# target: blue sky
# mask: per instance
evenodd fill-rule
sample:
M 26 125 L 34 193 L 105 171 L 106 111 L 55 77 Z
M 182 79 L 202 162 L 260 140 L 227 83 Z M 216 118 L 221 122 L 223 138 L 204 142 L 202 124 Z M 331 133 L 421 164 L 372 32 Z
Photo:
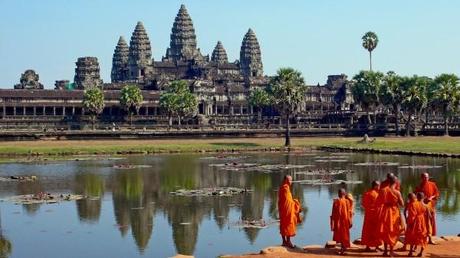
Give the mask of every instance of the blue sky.
M 222 41 L 231 61 L 239 58 L 239 49 L 244 34 L 249 27 L 253 28 L 261 46 L 265 74 L 274 74 L 279 67 L 290 66 L 300 70 L 309 84 L 324 83 L 328 74 L 344 73 L 350 76 L 368 67 L 368 53 L 361 47 L 361 36 L 370 29 L 378 34 L 380 42 L 373 55 L 373 68 L 384 72 L 392 70 L 404 75 L 415 74 L 433 76 L 443 72 L 460 74 L 460 1 L 396 0 L 375 1 L 363 0 L 235 0 L 231 1 L 215 0 L 77 0 L 0 0 L 0 88 L 12 88 L 19 80 L 20 74 L 27 69 L 35 69 L 40 75 L 40 81 L 48 88 L 53 88 L 54 81 L 60 79 L 73 80 L 76 59 L 81 56 L 98 56 L 104 82 L 110 82 L 111 57 L 119 36 L 123 35 L 128 41 L 137 21 L 143 21 L 152 42 L 154 60 L 159 60 L 165 54 L 174 18 L 181 4 L 185 4 L 193 20 L 199 46 L 203 54 L 210 54 L 218 40 Z

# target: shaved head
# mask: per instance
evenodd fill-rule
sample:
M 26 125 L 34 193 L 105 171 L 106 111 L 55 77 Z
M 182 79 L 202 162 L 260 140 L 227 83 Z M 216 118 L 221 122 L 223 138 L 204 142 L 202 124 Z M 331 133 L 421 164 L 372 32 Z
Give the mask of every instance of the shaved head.
M 341 197 L 345 196 L 346 194 L 346 190 L 344 188 L 340 188 L 338 191 L 338 196 Z
M 284 179 L 283 181 L 288 183 L 290 186 L 292 183 L 292 176 L 288 175 L 286 175 L 285 174 Z
M 375 179 L 372 183 L 372 188 L 374 189 L 378 189 L 380 186 L 380 182 L 376 180 Z

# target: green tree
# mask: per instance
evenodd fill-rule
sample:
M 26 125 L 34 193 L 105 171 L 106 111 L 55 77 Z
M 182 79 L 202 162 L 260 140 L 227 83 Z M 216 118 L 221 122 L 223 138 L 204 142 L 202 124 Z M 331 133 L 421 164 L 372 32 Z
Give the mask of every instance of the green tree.
M 367 51 L 368 49 L 369 55 L 370 71 L 372 71 L 372 52 L 377 46 L 379 41 L 377 36 L 376 33 L 369 31 L 362 37 L 362 45 Z
M 104 95 L 103 91 L 99 88 L 97 87 L 93 87 L 95 88 L 88 89 L 84 91 L 83 102 L 83 104 L 82 102 L 84 109 L 89 113 L 92 123 L 92 127 L 94 131 L 95 128 L 95 124 L 97 117 L 103 110 L 105 105 L 104 100 Z
M 143 96 L 141 90 L 135 85 L 127 85 L 122 88 L 120 95 L 120 99 L 119 100 L 122 107 L 128 114 L 130 121 L 130 125 L 132 125 L 132 118 L 133 114 L 137 114 L 140 108 L 143 101 Z
M 380 99 L 382 104 L 387 106 L 391 106 L 391 109 L 394 115 L 395 121 L 395 134 L 398 136 L 400 133 L 399 122 L 400 118 L 399 115 L 401 111 L 401 103 L 403 100 L 406 89 L 403 86 L 402 81 L 402 77 L 398 75 L 395 72 L 391 71 L 385 75 L 380 93 Z
M 416 120 L 415 116 L 419 113 L 426 107 L 427 101 L 427 96 L 426 92 L 428 87 L 431 82 L 431 78 L 414 76 L 412 77 L 404 77 L 401 83 L 402 87 L 406 89 L 402 103 L 403 108 L 406 113 L 406 136 L 410 136 L 410 128 L 412 124 L 412 120 Z M 416 131 L 414 128 L 414 132 L 416 136 Z
M 434 79 L 434 86 L 432 89 L 432 94 L 434 104 L 439 107 L 443 114 L 444 122 L 444 135 L 447 136 L 449 135 L 448 126 L 448 121 L 452 114 L 457 110 L 460 103 L 460 90 L 459 79 L 456 75 L 452 74 L 441 74 Z
M 298 110 L 300 106 L 304 99 L 305 91 L 306 89 L 304 79 L 301 72 L 297 71 L 292 68 L 280 68 L 277 73 L 272 79 L 270 83 L 269 90 L 272 95 L 274 103 L 280 114 L 285 117 L 285 125 L 286 129 L 285 134 L 285 146 L 290 146 L 290 120 L 292 117 Z
M 354 99 L 356 103 L 358 103 L 361 108 L 366 111 L 367 115 L 368 124 L 372 124 L 370 114 L 371 110 L 374 110 L 374 123 L 376 119 L 375 109 L 379 104 L 379 97 L 383 79 L 385 74 L 379 72 L 367 71 L 362 71 L 353 77 L 353 82 L 351 90 Z
M 172 126 L 172 117 L 177 115 L 179 126 L 181 123 L 181 119 L 184 117 L 189 116 L 196 113 L 198 102 L 196 97 L 190 90 L 186 81 L 173 81 L 166 92 L 162 93 L 160 97 L 160 106 L 165 109 L 168 115 L 169 126 Z
M 249 97 L 249 101 L 250 105 L 257 108 L 258 116 L 258 120 L 260 121 L 262 117 L 262 111 L 263 107 L 269 106 L 271 102 L 269 93 L 265 90 L 260 88 L 255 88 L 255 89 L 251 91 Z

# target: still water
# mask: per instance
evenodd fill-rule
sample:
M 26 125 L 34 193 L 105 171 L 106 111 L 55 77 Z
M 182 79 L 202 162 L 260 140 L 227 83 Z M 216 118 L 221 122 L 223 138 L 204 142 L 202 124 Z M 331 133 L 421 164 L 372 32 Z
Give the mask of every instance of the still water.
M 439 235 L 460 234 L 460 159 L 453 159 L 365 154 L 342 154 L 318 152 L 302 154 L 264 153 L 237 154 L 230 160 L 203 155 L 184 154 L 170 155 L 116 157 L 99 157 L 86 160 L 42 161 L 7 163 L 0 165 L 0 176 L 23 175 L 37 175 L 39 180 L 35 182 L 0 182 L 0 199 L 16 195 L 42 192 L 83 194 L 90 198 L 77 201 L 51 204 L 16 205 L 6 201 L 0 203 L 1 232 L 0 236 L 0 251 L 19 258 L 30 257 L 170 257 L 178 253 L 200 257 L 215 257 L 222 254 L 253 252 L 270 245 L 278 245 L 280 241 L 277 224 L 272 224 L 265 228 L 243 228 L 238 226 L 241 220 L 255 220 L 264 219 L 267 223 L 277 219 L 277 190 L 286 172 L 294 175 L 294 180 L 315 179 L 320 176 L 304 175 L 301 171 L 323 169 L 350 169 L 351 173 L 337 175 L 332 178 L 364 182 L 360 184 L 351 184 L 346 186 L 359 204 L 361 196 L 372 180 L 383 179 L 388 172 L 393 172 L 401 179 L 403 195 L 407 195 L 419 182 L 419 176 L 422 171 L 428 171 L 434 178 L 442 193 L 438 206 Z M 309 185 L 293 184 L 294 197 L 300 199 L 305 211 L 303 224 L 298 227 L 298 233 L 293 242 L 298 245 L 321 244 L 330 239 L 329 220 L 331 201 L 336 195 L 339 185 Z M 192 189 L 217 186 L 228 186 L 252 189 L 254 192 L 230 197 L 191 197 L 175 196 L 169 193 L 181 188 Z M 268 171 L 227 171 L 211 164 L 232 162 L 262 164 L 302 164 L 310 167 Z M 351 234 L 353 239 L 360 237 L 362 222 L 362 212 L 358 204 Z M 145 165 L 143 167 L 119 169 L 117 165 Z M 435 166 L 424 169 L 409 167 L 415 165 Z M 400 164 L 390 164 L 377 162 L 391 162 Z

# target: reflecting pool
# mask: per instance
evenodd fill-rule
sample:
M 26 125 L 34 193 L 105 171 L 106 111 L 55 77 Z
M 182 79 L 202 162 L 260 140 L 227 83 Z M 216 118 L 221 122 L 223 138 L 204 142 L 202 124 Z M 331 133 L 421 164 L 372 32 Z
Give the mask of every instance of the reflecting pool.
M 89 197 L 82 200 L 52 204 L 16 204 L 6 201 L 0 202 L 0 257 L 170 257 L 178 253 L 200 257 L 215 257 L 222 254 L 253 252 L 270 245 L 278 245 L 280 241 L 277 223 L 277 190 L 285 174 L 290 173 L 296 181 L 322 179 L 318 185 L 293 184 L 293 195 L 302 202 L 305 218 L 293 242 L 298 245 L 321 244 L 330 239 L 329 220 L 332 199 L 336 196 L 337 189 L 343 185 L 325 185 L 320 183 L 336 180 L 346 180 L 354 183 L 345 185 L 358 202 L 372 180 L 383 179 L 388 172 L 393 172 L 400 178 L 404 197 L 419 183 L 420 173 L 428 171 L 441 189 L 441 199 L 438 203 L 438 230 L 440 235 L 460 233 L 460 159 L 341 153 L 313 152 L 309 153 L 245 153 L 224 155 L 210 154 L 185 154 L 145 156 L 72 158 L 59 161 L 31 161 L 0 164 L 0 176 L 36 175 L 39 179 L 33 182 L 0 182 L 0 198 L 43 192 L 81 194 Z M 230 196 L 175 196 L 170 193 L 178 189 L 196 189 L 219 186 L 227 186 L 250 189 L 252 192 Z M 360 237 L 362 222 L 362 211 L 357 204 L 356 215 L 351 233 L 353 239 Z M 267 223 L 265 228 L 247 228 L 241 226 L 243 220 L 262 220 Z M 324 175 L 324 171 L 343 171 L 347 172 L 334 175 Z M 245 164 L 253 164 L 253 169 L 245 169 Z M 322 175 L 313 175 L 319 170 Z

